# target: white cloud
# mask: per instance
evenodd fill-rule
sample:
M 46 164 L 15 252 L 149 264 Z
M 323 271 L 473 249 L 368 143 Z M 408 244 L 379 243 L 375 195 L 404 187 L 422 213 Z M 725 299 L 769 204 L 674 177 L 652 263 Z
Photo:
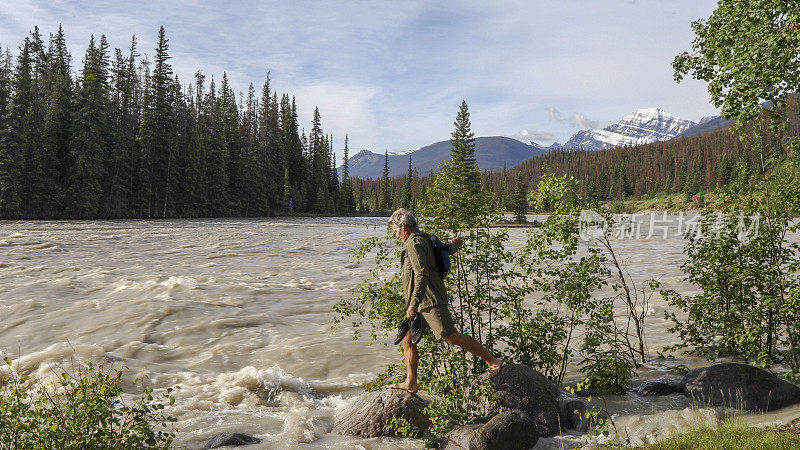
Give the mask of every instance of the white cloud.
M 592 120 L 587 118 L 585 114 L 576 113 L 570 116 L 569 123 L 574 126 L 582 130 L 585 129 L 592 129 L 600 127 L 600 122 L 596 120 Z
M 540 144 L 544 144 L 549 143 L 555 141 L 556 137 L 552 132 L 546 131 L 530 131 L 526 129 L 522 129 L 522 130 L 515 134 L 510 137 L 518 140 L 525 141 L 531 140 L 536 142 Z

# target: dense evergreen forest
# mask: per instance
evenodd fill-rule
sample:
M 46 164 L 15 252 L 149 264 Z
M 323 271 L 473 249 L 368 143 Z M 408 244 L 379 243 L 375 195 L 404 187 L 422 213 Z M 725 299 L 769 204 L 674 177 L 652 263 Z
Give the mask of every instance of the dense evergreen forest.
M 74 72 L 62 27 L 45 42 L 37 27 L 24 39 L 15 57 L 7 48 L 0 59 L 0 219 L 31 218 L 132 218 L 258 216 L 312 212 L 326 214 L 351 213 L 355 205 L 346 164 L 341 182 L 333 158 L 333 137 L 323 133 L 320 112 L 316 109 L 307 135 L 299 128 L 295 98 L 271 89 L 269 74 L 259 94 L 251 83 L 247 93 L 236 97 L 225 73 L 218 81 L 196 71 L 193 82 L 184 85 L 172 71 L 164 28 L 160 28 L 154 60 L 140 59 L 135 35 L 126 50 L 110 48 L 105 36 L 91 38 L 79 71 Z M 348 150 L 346 136 L 344 142 L 345 162 Z
M 298 122 L 295 98 L 271 89 L 269 73 L 259 93 L 251 83 L 246 94 L 235 94 L 224 72 L 218 82 L 197 70 L 191 83 L 183 84 L 171 70 L 168 41 L 161 27 L 153 61 L 140 59 L 135 35 L 126 50 L 110 47 L 105 37 L 91 38 L 79 71 L 73 68 L 62 27 L 45 42 L 37 27 L 24 39 L 15 57 L 7 48 L 0 56 L 0 219 L 224 217 L 305 214 L 349 214 L 391 210 L 400 206 L 413 208 L 433 181 L 433 173 L 420 175 L 413 170 L 410 156 L 407 176 L 391 179 L 387 164 L 380 179 L 351 179 L 347 173 L 348 139 L 344 139 L 342 175 L 337 173 L 333 152 L 333 137 L 323 131 L 320 112 L 316 108 L 307 134 Z M 483 173 L 483 183 L 507 209 L 518 210 L 520 183 L 532 188 L 544 172 L 570 174 L 582 181 L 581 188 L 603 200 L 638 198 L 668 193 L 684 193 L 688 198 L 730 182 L 737 162 L 743 162 L 751 175 L 757 175 L 761 166 L 758 156 L 725 128 L 699 135 L 650 144 L 596 151 L 555 150 L 503 171 Z M 786 134 L 799 135 L 800 103 L 795 96 L 789 103 L 787 115 L 793 119 Z

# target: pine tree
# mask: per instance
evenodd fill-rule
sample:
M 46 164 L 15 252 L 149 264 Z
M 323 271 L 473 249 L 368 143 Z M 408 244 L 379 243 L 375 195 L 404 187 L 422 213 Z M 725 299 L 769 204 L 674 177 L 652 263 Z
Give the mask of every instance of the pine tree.
M 308 200 L 310 205 L 314 205 L 315 209 L 320 210 L 325 203 L 325 181 L 327 177 L 328 168 L 325 164 L 323 134 L 321 124 L 321 117 L 318 106 L 316 107 L 313 114 L 311 131 L 308 136 L 308 155 L 311 166 L 311 171 L 309 174 L 308 192 L 309 196 Z
M 518 171 L 516 176 L 514 193 L 512 197 L 512 201 L 514 217 L 517 223 L 523 223 L 527 222 L 526 214 L 528 209 L 527 194 L 527 188 L 525 184 L 522 171 Z
M 279 209 L 279 205 L 282 200 L 282 193 L 285 163 L 279 144 L 281 133 L 279 119 L 279 108 L 277 98 L 277 93 L 272 93 L 270 86 L 270 77 L 269 73 L 262 89 L 258 121 L 258 143 L 264 171 L 261 175 L 264 185 L 264 208 L 265 214 L 275 214 Z
M 509 206 L 509 196 L 508 172 L 505 161 L 504 163 L 503 172 L 501 183 L 500 191 L 498 197 L 498 206 L 500 207 L 501 211 L 510 209 Z
M 53 206 L 52 201 L 58 190 L 54 183 L 56 164 L 55 156 L 43 146 L 42 124 L 44 123 L 48 97 L 49 71 L 48 55 L 45 51 L 44 44 L 38 27 L 34 27 L 30 37 L 31 75 L 30 109 L 28 113 L 32 125 L 28 131 L 24 168 L 24 176 L 23 212 L 26 217 L 41 217 Z
M 340 208 L 343 213 L 350 214 L 354 211 L 356 203 L 354 197 L 352 182 L 351 178 L 349 176 L 349 163 L 348 158 L 349 148 L 349 136 L 346 134 L 343 153 L 342 174 L 342 179 L 339 185 L 340 195 Z
M 233 204 L 237 203 L 241 195 L 235 190 L 239 184 L 237 179 L 239 171 L 240 157 L 241 151 L 239 139 L 239 121 L 235 95 L 228 81 L 227 74 L 223 72 L 218 98 L 221 130 L 223 137 L 226 168 L 226 172 L 228 180 L 227 197 L 229 202 Z
M 408 170 L 406 176 L 403 181 L 403 187 L 402 185 L 401 195 L 400 206 L 404 208 L 411 209 L 412 207 L 412 200 L 413 178 L 414 178 L 411 155 L 409 155 L 409 159 Z
M 186 213 L 189 217 L 199 217 L 208 214 L 208 200 L 207 196 L 208 182 L 206 169 L 208 159 L 204 139 L 207 128 L 208 120 L 207 108 L 205 106 L 205 94 L 204 90 L 205 76 L 199 71 L 195 71 L 195 87 L 190 86 L 190 128 L 186 173 L 187 186 Z M 194 95 L 191 97 L 192 89 Z
M 294 214 L 293 202 L 292 193 L 292 187 L 291 187 L 289 170 L 287 167 L 284 172 L 283 195 L 283 205 L 285 213 L 290 216 Z
M 145 190 L 148 194 L 145 207 L 147 217 L 166 217 L 168 212 L 172 164 L 171 139 L 173 128 L 173 106 L 171 98 L 172 69 L 168 61 L 170 57 L 167 53 L 169 47 L 163 26 L 160 28 L 152 76 L 144 98 L 139 137 L 141 145 L 142 159 L 141 182 L 146 185 Z
M 23 147 L 24 143 L 22 130 L 25 126 L 27 119 L 27 115 L 31 65 L 29 43 L 27 37 L 20 50 L 17 62 L 16 68 L 13 67 L 10 51 L 6 50 L 0 69 L 0 115 L 0 120 L 3 124 L 0 128 L 0 218 L 6 219 L 22 217 L 22 191 Z
M 390 179 L 388 149 L 386 150 L 384 156 L 384 167 L 381 182 L 380 199 L 376 209 L 386 212 L 392 210 L 393 204 L 393 184 L 391 178 Z
M 108 102 L 109 96 L 108 73 L 108 46 L 105 36 L 101 36 L 99 44 L 95 44 L 93 35 L 85 56 L 80 88 L 77 92 L 74 123 L 74 132 L 71 144 L 71 159 L 75 162 L 69 188 L 70 216 L 81 218 L 98 217 L 102 192 L 101 181 L 103 174 L 103 161 L 108 135 Z
M 480 175 L 475 155 L 475 141 L 474 134 L 471 130 L 468 107 L 463 99 L 454 123 L 455 127 L 450 139 L 451 147 L 451 156 L 450 165 L 454 175 L 464 180 L 465 185 L 470 192 L 476 194 L 481 191 L 481 182 Z
M 251 82 L 248 91 L 246 106 L 241 123 L 241 137 L 242 149 L 239 167 L 239 174 L 237 178 L 239 185 L 237 190 L 243 209 L 244 217 L 262 215 L 266 204 L 264 179 L 262 175 L 266 169 L 262 165 L 263 159 L 260 154 L 258 127 L 258 113 L 259 107 L 254 88 Z
M 303 146 L 298 131 L 298 126 L 296 112 L 296 108 L 293 107 L 294 99 L 290 102 L 288 94 L 284 94 L 281 99 L 280 109 L 281 127 L 281 140 L 280 142 L 281 152 L 284 157 L 284 168 L 288 175 L 285 179 L 283 196 L 284 198 L 284 208 L 292 207 L 291 213 L 287 208 L 283 211 L 292 214 L 298 209 L 302 193 L 302 186 L 304 183 L 305 166 L 303 154 Z M 285 183 L 288 183 L 289 189 L 288 194 L 292 201 L 287 203 L 286 198 L 287 192 L 285 188 Z
M 227 108 L 224 101 L 217 95 L 213 77 L 205 101 L 208 117 L 208 128 L 205 135 L 205 139 L 207 151 L 207 160 L 206 164 L 208 179 L 207 189 L 208 207 L 208 215 L 216 217 L 227 216 L 229 203 L 228 197 L 229 185 L 227 170 L 227 152 L 228 148 L 225 136 Z
M 64 31 L 60 25 L 58 31 L 50 40 L 47 59 L 49 63 L 47 90 L 48 101 L 42 129 L 42 142 L 43 150 L 53 162 L 53 167 L 48 172 L 48 176 L 52 177 L 50 188 L 43 194 L 51 199 L 43 206 L 49 217 L 59 213 L 66 200 L 66 192 L 72 167 L 70 156 L 70 143 L 72 138 L 74 94 L 73 84 L 71 76 L 71 57 L 67 49 Z

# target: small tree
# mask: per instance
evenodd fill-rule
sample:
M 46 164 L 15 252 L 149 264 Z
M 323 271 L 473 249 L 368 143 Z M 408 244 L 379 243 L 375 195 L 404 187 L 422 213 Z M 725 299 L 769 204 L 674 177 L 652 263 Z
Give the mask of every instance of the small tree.
M 526 223 L 527 221 L 528 202 L 526 194 L 527 194 L 527 188 L 524 181 L 522 171 L 519 171 L 515 180 L 515 189 L 511 201 L 512 207 L 515 217 L 515 221 L 518 223 Z

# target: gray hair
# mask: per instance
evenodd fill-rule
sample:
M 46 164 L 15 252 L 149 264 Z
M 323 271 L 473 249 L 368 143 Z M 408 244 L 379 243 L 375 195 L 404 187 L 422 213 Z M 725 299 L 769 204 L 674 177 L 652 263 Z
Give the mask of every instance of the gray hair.
M 412 212 L 404 208 L 400 208 L 395 211 L 388 220 L 388 224 L 391 226 L 392 225 L 399 227 L 401 224 L 405 224 L 408 228 L 412 229 L 416 229 L 418 225 L 417 219 Z

